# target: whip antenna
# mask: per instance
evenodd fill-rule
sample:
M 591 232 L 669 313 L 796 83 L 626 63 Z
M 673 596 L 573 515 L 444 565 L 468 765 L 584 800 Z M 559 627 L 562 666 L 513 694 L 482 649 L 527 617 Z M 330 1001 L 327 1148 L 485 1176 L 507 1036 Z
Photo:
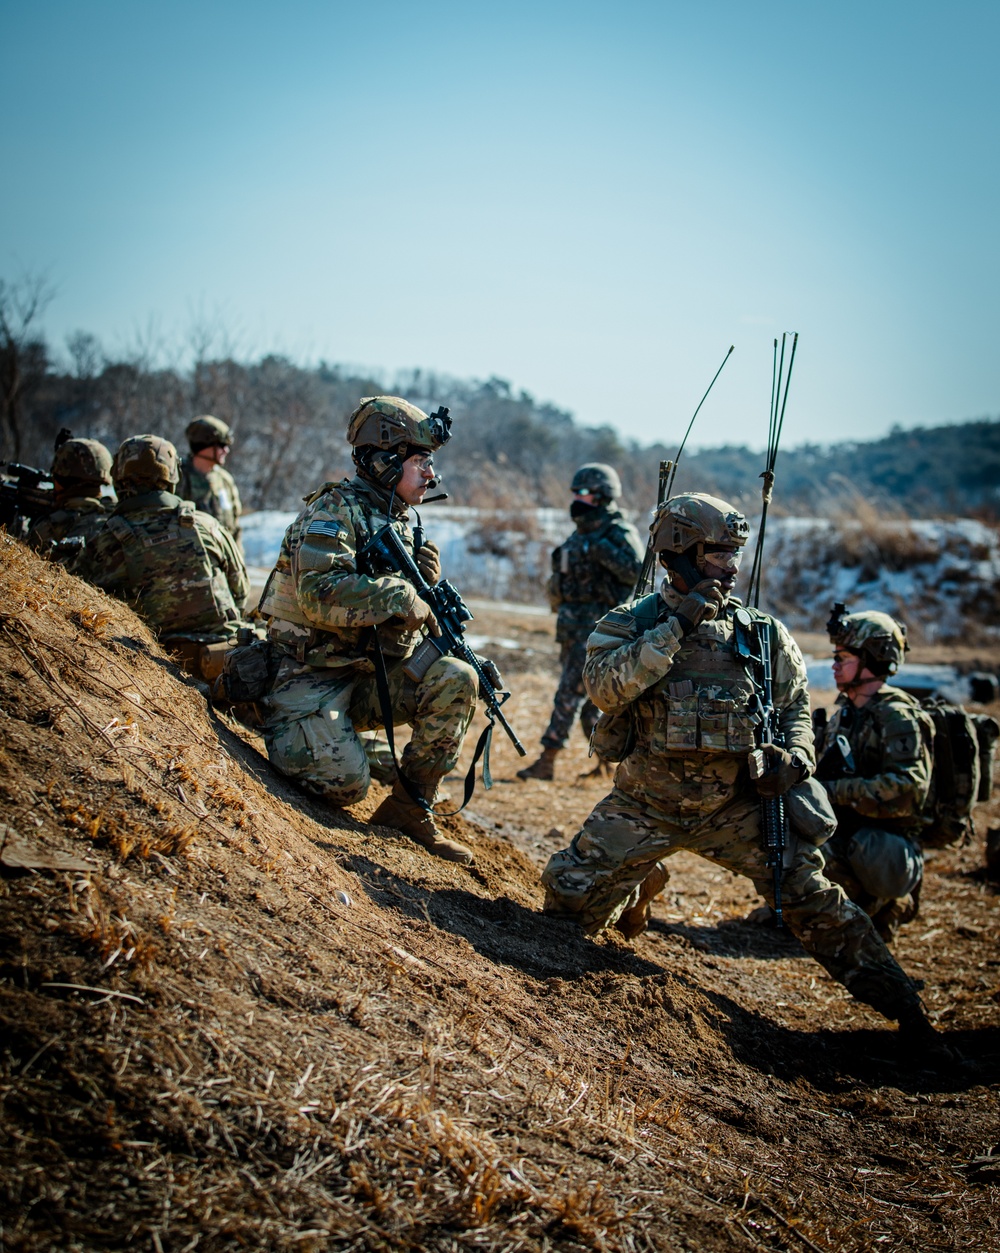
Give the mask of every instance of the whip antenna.
M 686 430 L 675 458 L 671 461 L 660 461 L 657 500 L 657 510 L 671 494 L 680 458 L 699 412 L 733 351 L 735 345 L 731 345 L 729 349 L 695 410 Z M 633 593 L 633 600 L 643 596 L 654 565 L 653 540 L 650 534 L 643 562 Z
M 779 448 L 790 382 L 798 340 L 798 332 L 792 333 L 787 373 L 784 368 L 786 343 L 789 333 L 782 334 L 780 358 L 778 354 L 778 340 L 774 340 L 771 399 L 769 415 L 768 440 L 766 466 L 760 477 L 764 480 L 762 487 L 762 508 L 748 590 L 748 599 L 752 599 L 754 608 L 759 608 L 763 563 L 762 559 L 768 509 L 772 498 L 775 479 L 774 469 Z

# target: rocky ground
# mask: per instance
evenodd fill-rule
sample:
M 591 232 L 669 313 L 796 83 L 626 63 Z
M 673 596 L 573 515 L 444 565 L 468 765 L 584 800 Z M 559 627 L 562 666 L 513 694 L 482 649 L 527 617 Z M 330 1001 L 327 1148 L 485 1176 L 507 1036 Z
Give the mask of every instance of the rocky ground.
M 345 813 L 306 799 L 269 770 L 257 737 L 207 709 L 201 691 L 175 670 L 131 613 L 0 537 L 0 868 L 1 1248 L 10 1250 L 423 1249 L 891 1250 L 1000 1249 L 998 892 L 982 874 L 982 832 L 1000 822 L 997 800 L 980 810 L 977 844 L 934 856 L 920 914 L 896 945 L 957 1057 L 934 1068 L 901 1056 L 895 1030 L 849 999 L 792 940 L 742 921 L 756 902 L 750 885 L 682 854 L 647 934 L 635 943 L 583 940 L 570 925 L 539 914 L 538 867 L 570 837 L 607 782 L 576 777 L 590 766 L 579 732 L 551 784 L 516 781 L 517 757 L 502 737 L 494 744 L 495 787 L 446 825 L 477 850 L 474 871 L 431 860 L 405 840 L 365 823 L 385 789 Z M 476 634 L 517 645 L 497 648 L 516 692 L 507 712 L 533 754 L 556 679 L 551 619 L 519 609 L 477 607 Z

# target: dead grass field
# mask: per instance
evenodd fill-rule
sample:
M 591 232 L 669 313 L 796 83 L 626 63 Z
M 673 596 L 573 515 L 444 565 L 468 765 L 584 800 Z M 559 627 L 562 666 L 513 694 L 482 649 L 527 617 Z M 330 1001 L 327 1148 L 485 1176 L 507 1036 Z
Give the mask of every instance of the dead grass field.
M 896 947 L 964 1063 L 935 1071 L 899 1063 L 893 1029 L 847 997 L 793 941 L 740 921 L 755 901 L 749 884 L 682 856 L 649 933 L 635 944 L 589 940 L 539 913 L 538 867 L 567 838 L 606 785 L 575 777 L 589 765 L 579 732 L 554 785 L 516 781 L 517 758 L 501 736 L 495 741 L 495 788 L 446 825 L 476 847 L 477 869 L 453 867 L 364 822 L 385 790 L 345 813 L 306 799 L 268 769 L 255 736 L 212 714 L 131 613 L 0 536 L 0 821 L 4 846 L 40 863 L 62 854 L 89 868 L 5 869 L 0 884 L 0 1083 L 2 1087 L 0 1246 L 5 1250 L 601 1249 L 614 1250 L 998 1250 L 1000 991 L 996 942 L 998 891 L 982 877 L 980 844 L 938 854 L 929 867 L 923 912 Z M 478 610 L 474 629 L 533 649 L 513 657 L 510 717 L 532 752 L 548 714 L 556 657 L 549 618 Z M 1000 822 L 994 801 L 978 825 Z

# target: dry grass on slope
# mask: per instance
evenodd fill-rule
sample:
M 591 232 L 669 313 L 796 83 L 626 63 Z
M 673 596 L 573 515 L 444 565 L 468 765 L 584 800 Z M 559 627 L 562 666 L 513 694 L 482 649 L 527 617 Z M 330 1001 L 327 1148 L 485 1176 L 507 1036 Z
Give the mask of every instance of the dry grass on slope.
M 91 870 L 6 871 L 0 885 L 0 1055 L 3 1098 L 1 1233 L 4 1250 L 441 1249 L 801 1249 L 934 1248 L 996 1240 L 982 1180 L 970 1187 L 956 1164 L 998 1120 L 983 1113 L 984 1088 L 969 1080 L 945 1084 L 947 1110 L 917 1101 L 912 1080 L 847 1043 L 784 1027 L 739 1006 L 702 952 L 676 945 L 662 964 L 611 942 L 594 944 L 538 913 L 537 870 L 523 853 L 453 818 L 449 825 L 476 846 L 478 870 L 450 866 L 363 822 L 379 796 L 345 814 L 307 800 L 272 773 L 244 736 L 210 713 L 132 613 L 0 536 L 0 819 L 42 863 L 69 854 Z M 881 1067 L 893 1078 L 872 1107 L 864 1092 Z M 938 1146 L 945 1126 L 956 1153 L 942 1161 Z M 863 1051 L 877 1051 L 882 1032 L 870 1032 Z

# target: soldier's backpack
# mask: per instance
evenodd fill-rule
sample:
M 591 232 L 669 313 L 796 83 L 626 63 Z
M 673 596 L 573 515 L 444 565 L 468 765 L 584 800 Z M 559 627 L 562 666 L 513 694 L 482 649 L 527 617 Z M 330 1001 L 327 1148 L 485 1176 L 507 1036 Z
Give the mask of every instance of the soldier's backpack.
M 971 713 L 938 697 L 927 697 L 920 704 L 934 723 L 933 770 L 930 791 L 924 813 L 927 826 L 920 836 L 924 847 L 941 848 L 969 839 L 973 831 L 971 814 L 975 804 L 991 798 L 993 791 L 993 759 L 1000 728 L 996 720 L 986 715 Z

